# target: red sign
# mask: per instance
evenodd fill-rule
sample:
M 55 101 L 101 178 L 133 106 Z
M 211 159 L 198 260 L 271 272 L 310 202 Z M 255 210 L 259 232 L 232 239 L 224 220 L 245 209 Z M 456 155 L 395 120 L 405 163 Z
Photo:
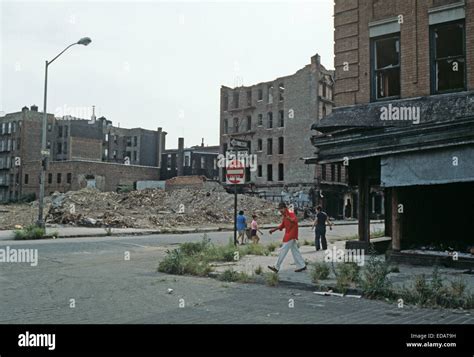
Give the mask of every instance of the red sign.
M 227 183 L 230 184 L 244 184 L 245 182 L 245 167 L 243 163 L 241 161 L 237 160 L 232 160 L 227 167 L 226 175 Z

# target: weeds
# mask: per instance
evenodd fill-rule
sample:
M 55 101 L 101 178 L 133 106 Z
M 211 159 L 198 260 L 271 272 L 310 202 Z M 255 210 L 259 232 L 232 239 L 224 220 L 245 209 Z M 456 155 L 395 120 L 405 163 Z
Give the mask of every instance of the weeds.
M 218 280 L 226 282 L 234 282 L 249 283 L 253 281 L 253 277 L 248 275 L 244 272 L 238 272 L 231 269 L 228 269 L 218 276 Z
M 391 288 L 391 284 L 387 276 L 391 271 L 392 269 L 387 262 L 378 259 L 375 254 L 371 254 L 370 258 L 367 261 L 364 271 L 362 275 L 361 283 L 361 287 L 365 296 L 369 298 L 386 297 L 390 296 Z
M 263 271 L 263 269 L 260 265 L 254 270 L 256 271 L 254 271 L 256 275 L 261 275 Z
M 278 286 L 279 282 L 279 277 L 278 273 L 272 272 L 268 273 L 265 273 L 264 276 L 265 282 L 267 286 L 274 287 Z
M 311 269 L 310 273 L 312 282 L 316 284 L 321 280 L 325 280 L 329 277 L 330 271 L 329 266 L 325 263 L 315 263 L 311 265 Z
M 360 277 L 360 267 L 355 263 L 342 263 L 337 266 L 336 271 L 336 289 L 340 292 L 345 293 L 349 287 L 355 287 L 359 281 Z
M 15 240 L 41 239 L 44 238 L 45 234 L 46 233 L 44 228 L 39 227 L 35 225 L 31 225 L 24 228 L 20 229 L 14 231 L 14 236 Z

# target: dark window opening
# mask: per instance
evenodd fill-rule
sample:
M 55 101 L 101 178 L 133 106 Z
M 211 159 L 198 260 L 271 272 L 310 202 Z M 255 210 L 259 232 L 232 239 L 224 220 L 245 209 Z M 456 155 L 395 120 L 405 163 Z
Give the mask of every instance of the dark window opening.
M 267 115 L 267 128 L 271 129 L 272 127 L 273 129 L 273 113 L 271 112 L 270 111 Z
M 223 99 L 223 110 L 226 111 L 228 110 L 229 100 L 228 95 L 226 94 L 224 94 Z
M 262 114 L 258 114 L 258 126 L 263 126 L 263 116 Z
M 27 184 L 29 183 L 29 175 L 27 174 L 25 174 L 24 179 L 24 183 Z
M 234 132 L 237 133 L 239 132 L 239 120 L 238 118 L 234 118 L 233 121 Z
M 464 21 L 454 23 L 442 24 L 431 27 L 431 71 L 432 93 L 438 93 L 465 90 L 466 86 L 465 31 Z
M 239 93 L 236 91 L 234 91 L 233 96 L 233 105 L 235 109 L 239 107 Z
M 257 168 L 257 175 L 258 177 L 262 177 L 263 176 L 263 172 L 262 165 L 258 165 Z
M 284 181 L 284 166 L 281 162 L 278 166 L 278 180 L 280 181 Z
M 268 140 L 267 138 L 267 153 L 268 155 L 272 155 L 273 153 L 273 139 L 269 138 Z
M 52 173 L 49 173 L 48 176 L 48 184 L 52 184 Z
M 285 111 L 281 110 L 279 112 L 279 127 L 284 127 L 284 112 Z
M 400 39 L 399 35 L 386 38 L 375 39 L 372 44 L 373 48 L 372 61 L 372 69 L 373 75 L 372 79 L 373 97 L 376 100 L 400 96 L 401 91 L 400 80 Z
M 273 169 L 271 164 L 267 165 L 267 181 L 273 181 Z
M 280 137 L 278 138 L 279 154 L 284 154 L 284 137 Z
M 249 91 L 247 91 L 247 105 L 249 108 L 252 104 L 252 93 L 249 89 Z
M 62 173 L 58 173 L 57 176 L 57 183 L 60 184 L 62 179 L 61 174 Z
M 247 116 L 247 129 L 249 132 L 252 128 L 252 120 L 251 116 Z
M 321 166 L 321 177 L 322 181 L 326 181 L 327 178 L 326 173 L 326 166 L 327 165 L 323 164 Z
M 263 91 L 262 89 L 258 89 L 258 101 L 262 101 L 263 99 Z
M 258 139 L 257 144 L 257 149 L 258 151 L 262 151 L 263 149 L 263 141 L 262 139 Z

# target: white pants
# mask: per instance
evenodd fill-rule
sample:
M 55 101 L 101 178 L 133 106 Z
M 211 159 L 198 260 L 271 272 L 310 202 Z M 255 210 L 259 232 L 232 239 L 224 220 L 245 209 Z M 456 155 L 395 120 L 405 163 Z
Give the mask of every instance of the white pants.
M 297 244 L 297 240 L 293 239 L 288 242 L 284 243 L 280 250 L 280 251 L 276 265 L 275 264 L 276 269 L 280 270 L 281 265 L 289 250 L 291 250 L 293 257 L 298 270 L 299 269 L 304 268 L 306 265 L 304 260 L 298 248 Z

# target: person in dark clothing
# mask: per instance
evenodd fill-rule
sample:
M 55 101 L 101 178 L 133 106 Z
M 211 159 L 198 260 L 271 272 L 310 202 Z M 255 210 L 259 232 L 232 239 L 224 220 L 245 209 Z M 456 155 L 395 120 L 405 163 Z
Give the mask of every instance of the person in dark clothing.
M 326 229 L 326 225 L 329 225 L 331 231 L 333 223 L 329 219 L 327 213 L 323 212 L 321 206 L 317 206 L 316 211 L 317 211 L 315 220 L 313 224 L 312 228 L 315 228 L 315 245 L 317 252 L 322 248 L 323 250 L 327 250 Z

